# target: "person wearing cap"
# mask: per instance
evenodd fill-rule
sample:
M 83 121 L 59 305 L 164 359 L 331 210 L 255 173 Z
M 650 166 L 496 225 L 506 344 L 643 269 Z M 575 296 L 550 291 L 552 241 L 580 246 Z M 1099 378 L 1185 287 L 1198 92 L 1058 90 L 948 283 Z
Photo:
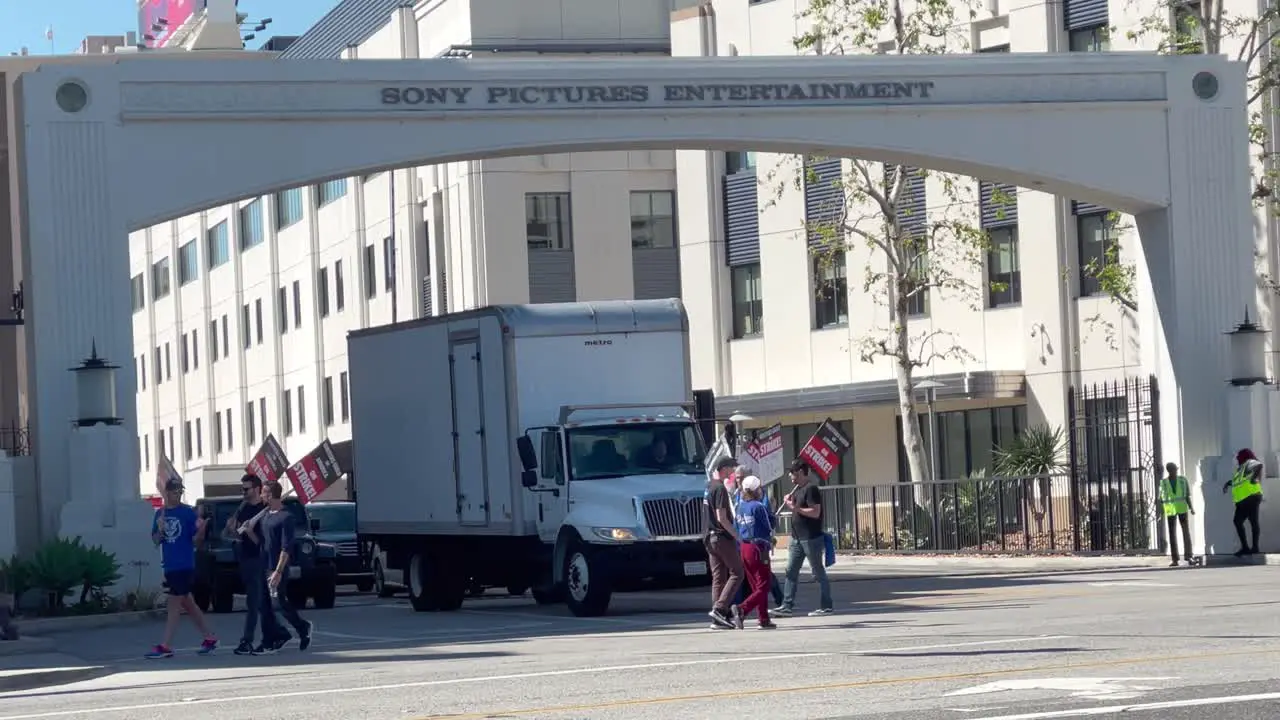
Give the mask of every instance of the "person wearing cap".
M 801 568 L 807 558 L 811 573 L 819 586 L 820 594 L 820 603 L 818 608 L 810 612 L 809 616 L 825 616 L 833 613 L 833 602 L 825 564 L 826 551 L 821 492 L 817 485 L 812 482 L 809 465 L 802 459 L 796 458 L 790 466 L 790 478 L 796 487 L 784 500 L 784 506 L 792 511 L 791 538 L 789 542 L 783 601 L 772 613 L 784 617 L 792 617 Z
M 174 477 L 165 482 L 164 505 L 155 512 L 152 528 L 152 540 L 161 549 L 164 578 L 168 590 L 167 617 L 162 641 L 145 656 L 149 659 L 173 658 L 172 640 L 184 611 L 204 637 L 197 654 L 208 655 L 217 648 L 217 640 L 191 595 L 195 577 L 195 546 L 202 541 L 206 530 L 206 520 L 198 517 L 194 508 L 181 502 L 184 489 L 182 482 Z
M 750 594 L 739 605 L 740 617 L 744 618 L 756 611 L 760 629 L 772 629 L 777 626 L 769 620 L 768 605 L 772 574 L 769 559 L 773 529 L 771 513 L 761 500 L 762 494 L 762 482 L 757 476 L 748 476 L 740 482 L 741 498 L 736 507 L 735 518 L 741 542 L 741 551 L 746 579 L 750 587 Z
M 739 547 L 740 542 L 734 520 L 730 493 L 725 484 L 726 479 L 732 476 L 739 464 L 732 458 L 723 458 L 716 463 L 713 476 L 708 486 L 704 502 L 704 545 L 707 551 L 711 579 L 712 607 L 708 614 L 712 619 L 712 629 L 729 629 L 742 627 L 742 616 L 740 607 L 733 602 L 743 578 L 742 558 Z
M 1177 464 L 1169 461 L 1166 465 L 1167 476 L 1160 483 L 1160 497 L 1167 524 L 1172 561 L 1170 567 L 1177 567 L 1180 561 L 1177 528 L 1181 526 L 1185 559 L 1188 565 L 1193 564 L 1193 552 L 1190 534 L 1188 513 L 1195 515 L 1195 510 L 1191 503 L 1188 479 L 1179 474 Z
M 1230 490 L 1235 507 L 1233 521 L 1242 547 L 1235 554 L 1236 558 L 1258 553 L 1260 532 L 1259 517 L 1262 494 L 1261 482 L 1263 466 L 1251 449 L 1243 448 L 1237 454 L 1237 466 L 1232 478 L 1223 485 L 1223 492 Z M 1246 536 L 1244 525 L 1247 520 L 1251 526 L 1251 544 Z

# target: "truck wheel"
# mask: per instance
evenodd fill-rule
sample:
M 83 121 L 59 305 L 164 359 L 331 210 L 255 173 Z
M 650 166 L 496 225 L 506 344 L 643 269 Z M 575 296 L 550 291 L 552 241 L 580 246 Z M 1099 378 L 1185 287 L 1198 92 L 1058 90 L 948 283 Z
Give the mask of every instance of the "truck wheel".
M 469 592 L 472 581 L 462 567 L 461 563 L 451 554 L 441 549 L 433 557 L 436 572 L 434 585 L 427 590 L 436 596 L 435 603 L 439 610 L 449 612 L 455 611 L 461 608 Z
M 224 588 L 219 586 L 215 586 L 212 597 L 212 612 L 220 614 L 232 613 L 234 606 L 234 595 L 229 588 Z
M 411 605 L 416 612 L 430 612 L 439 610 L 438 596 L 430 590 L 431 584 L 435 579 L 430 560 L 424 552 L 419 551 L 412 555 L 405 573 Z
M 315 609 L 332 609 L 336 603 L 336 584 L 322 585 L 315 588 L 312 597 Z
M 566 554 L 564 575 L 565 579 L 565 597 L 568 607 L 576 617 L 593 617 L 603 615 L 607 611 L 612 593 L 605 566 L 605 557 L 603 553 L 593 552 L 585 543 L 577 542 L 572 545 Z
M 373 565 L 374 580 L 373 583 L 377 597 L 382 598 L 389 598 L 393 596 L 394 592 L 387 584 L 384 569 L 380 560 L 375 559 Z
M 208 613 L 211 603 L 211 594 L 209 588 L 201 585 L 196 585 L 193 589 L 192 594 L 193 600 L 201 612 Z

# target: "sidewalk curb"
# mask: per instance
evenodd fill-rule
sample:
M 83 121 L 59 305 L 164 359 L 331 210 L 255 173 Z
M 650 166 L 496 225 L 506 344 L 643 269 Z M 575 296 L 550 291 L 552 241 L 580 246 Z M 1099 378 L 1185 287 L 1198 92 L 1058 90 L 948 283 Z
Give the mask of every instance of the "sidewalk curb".
M 51 639 L 35 637 L 23 637 L 13 641 L 0 641 L 0 657 L 7 657 L 28 655 L 40 653 L 56 652 L 56 644 Z
M 0 674 L 0 693 L 18 692 L 91 680 L 111 675 L 114 671 L 104 666 L 89 666 L 87 667 L 57 668 L 17 672 L 12 674 Z
M 50 634 L 95 630 L 142 622 L 154 619 L 163 619 L 166 614 L 166 609 L 156 609 L 143 611 L 47 618 L 19 618 L 14 621 L 21 632 L 40 636 Z

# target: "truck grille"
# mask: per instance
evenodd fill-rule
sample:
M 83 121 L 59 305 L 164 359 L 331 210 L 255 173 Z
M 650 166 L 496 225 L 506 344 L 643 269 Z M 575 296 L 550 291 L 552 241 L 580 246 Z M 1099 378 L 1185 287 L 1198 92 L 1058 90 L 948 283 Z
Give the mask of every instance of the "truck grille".
M 703 520 L 702 516 L 703 506 L 698 497 L 687 498 L 667 498 L 644 500 L 642 506 L 645 522 L 652 536 L 657 537 L 676 537 L 700 535 L 702 531 Z
M 358 542 L 344 542 L 340 543 L 336 543 L 336 548 L 338 556 L 354 556 L 359 555 L 359 547 Z

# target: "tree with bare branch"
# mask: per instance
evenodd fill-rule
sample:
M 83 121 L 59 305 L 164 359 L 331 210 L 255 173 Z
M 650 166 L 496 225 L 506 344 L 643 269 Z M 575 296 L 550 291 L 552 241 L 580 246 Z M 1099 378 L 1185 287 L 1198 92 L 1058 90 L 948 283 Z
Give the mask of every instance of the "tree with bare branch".
M 903 439 L 912 482 L 931 479 L 915 406 L 915 374 L 941 360 L 971 358 L 970 354 L 949 330 L 928 327 L 927 320 L 911 321 L 927 315 L 929 304 L 965 302 L 978 309 L 985 300 L 984 257 L 989 240 L 977 221 L 977 181 L 914 168 L 882 164 L 851 158 L 786 157 L 765 175 L 775 205 L 784 194 L 826 185 L 824 196 L 834 198 L 805 222 L 810 246 L 820 265 L 842 263 L 848 252 L 867 259 L 862 281 L 863 290 L 887 311 L 887 319 L 867 334 L 854 339 L 851 347 L 865 363 L 888 360 L 894 369 Z M 900 0 L 810 0 L 798 18 L 807 30 L 793 41 L 799 52 L 821 54 L 935 54 L 968 52 L 968 28 L 978 9 L 962 0 L 922 0 L 908 5 Z M 932 191 L 941 190 L 942 198 L 933 197 L 925 208 L 925 182 Z M 836 292 L 834 284 L 826 283 L 817 292 Z

